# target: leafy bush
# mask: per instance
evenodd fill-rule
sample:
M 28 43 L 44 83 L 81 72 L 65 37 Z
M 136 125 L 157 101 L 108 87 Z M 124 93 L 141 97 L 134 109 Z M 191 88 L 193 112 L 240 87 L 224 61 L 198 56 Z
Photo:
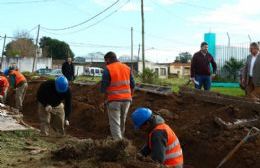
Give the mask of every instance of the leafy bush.
M 158 74 L 151 69 L 147 68 L 145 68 L 143 74 L 142 72 L 139 76 L 141 80 L 142 83 L 157 84 L 159 80 L 158 75 Z

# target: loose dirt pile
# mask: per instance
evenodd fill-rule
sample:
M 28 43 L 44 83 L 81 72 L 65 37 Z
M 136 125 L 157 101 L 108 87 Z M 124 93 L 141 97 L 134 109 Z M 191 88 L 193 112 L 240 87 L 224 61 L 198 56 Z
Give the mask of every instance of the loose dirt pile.
M 149 107 L 155 112 L 160 114 L 164 117 L 166 121 L 173 129 L 179 138 L 184 152 L 185 164 L 191 165 L 197 168 L 207 168 L 216 167 L 219 163 L 226 155 L 248 132 L 242 128 L 231 130 L 226 130 L 220 127 L 213 120 L 217 116 L 226 121 L 235 121 L 235 119 L 240 119 L 245 118 L 249 119 L 256 116 L 256 112 L 234 107 L 223 107 L 218 105 L 207 103 L 197 101 L 191 98 L 183 98 L 176 95 L 166 96 L 162 96 L 148 93 L 136 92 L 129 113 L 129 115 L 138 107 Z M 110 135 L 108 123 L 108 118 L 104 108 L 104 97 L 100 94 L 98 86 L 86 86 L 72 85 L 73 99 L 73 112 L 71 115 L 71 126 L 67 128 L 67 133 L 80 138 L 105 139 Z M 226 163 L 223 167 L 228 168 L 260 167 L 260 137 L 251 140 L 241 147 L 235 154 L 231 160 Z M 40 83 L 34 82 L 29 84 L 29 88 L 25 99 L 24 114 L 24 120 L 31 125 L 39 128 L 39 124 L 37 110 L 36 93 Z M 135 132 L 129 116 L 126 124 L 126 137 L 131 140 L 136 147 L 140 148 L 146 138 L 145 132 Z M 135 163 L 131 163 L 133 168 L 135 164 L 140 165 L 137 160 Z M 108 168 L 110 164 L 104 166 Z M 259 123 L 255 126 L 260 127 Z

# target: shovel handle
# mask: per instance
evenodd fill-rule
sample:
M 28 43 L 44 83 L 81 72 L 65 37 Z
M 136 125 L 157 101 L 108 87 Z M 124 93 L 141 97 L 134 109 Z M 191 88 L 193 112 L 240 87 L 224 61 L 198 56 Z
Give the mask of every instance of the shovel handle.
M 218 168 L 219 168 L 228 160 L 229 160 L 240 147 L 243 144 L 251 137 L 258 136 L 256 135 L 260 134 L 260 130 L 258 128 L 254 127 L 252 127 L 248 133 L 235 147 L 235 148 L 232 149 L 228 154 L 220 163 L 217 167 Z

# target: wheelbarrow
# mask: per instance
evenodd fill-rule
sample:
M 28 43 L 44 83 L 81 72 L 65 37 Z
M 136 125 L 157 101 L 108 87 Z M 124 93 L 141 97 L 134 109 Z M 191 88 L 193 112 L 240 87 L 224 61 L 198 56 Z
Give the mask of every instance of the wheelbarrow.
M 252 127 L 244 138 L 231 150 L 228 154 L 220 163 L 217 167 L 218 168 L 222 167 L 224 164 L 225 163 L 229 160 L 240 147 L 240 146 L 246 142 L 247 142 L 247 140 L 253 137 L 255 137 L 259 135 L 260 134 L 260 130 L 258 128 L 254 127 Z

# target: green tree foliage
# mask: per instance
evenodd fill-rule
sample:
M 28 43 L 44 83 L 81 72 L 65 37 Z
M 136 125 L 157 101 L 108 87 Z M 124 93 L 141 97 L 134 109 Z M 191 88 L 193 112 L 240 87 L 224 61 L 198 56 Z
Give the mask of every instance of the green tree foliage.
M 140 74 L 140 78 L 142 82 L 143 83 L 156 84 L 158 81 L 158 74 L 151 69 L 147 68 L 145 68 L 143 73 Z
M 188 52 L 183 52 L 179 53 L 179 54 L 176 58 L 175 62 L 186 63 L 187 63 L 192 59 L 192 55 Z
M 25 31 L 17 31 L 14 35 L 15 39 L 10 42 L 6 45 L 6 50 L 5 55 L 8 57 L 18 56 L 25 57 L 33 57 L 35 54 L 35 49 L 36 49 L 32 39 L 30 35 L 30 34 Z
M 45 57 L 52 57 L 54 59 L 66 59 L 68 57 L 74 57 L 74 53 L 71 50 L 69 45 L 65 42 L 55 39 L 53 39 L 49 37 L 42 37 L 40 40 L 40 46 L 42 49 L 44 58 Z
M 233 57 L 231 57 L 230 60 L 226 61 L 224 67 L 223 65 L 223 70 L 227 72 L 229 77 L 232 77 L 234 81 L 237 79 L 239 70 L 242 68 L 244 63 L 242 62 L 244 61 L 239 61 Z

